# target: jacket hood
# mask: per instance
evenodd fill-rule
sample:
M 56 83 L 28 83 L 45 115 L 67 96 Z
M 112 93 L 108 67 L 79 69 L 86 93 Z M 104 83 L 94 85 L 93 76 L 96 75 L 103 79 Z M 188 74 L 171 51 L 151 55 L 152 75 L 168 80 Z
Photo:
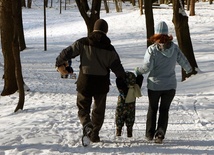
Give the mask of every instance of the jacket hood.
M 156 49 L 162 53 L 160 54 L 162 54 L 167 57 L 169 58 L 173 55 L 174 51 L 174 48 L 176 47 L 174 47 L 172 42 L 170 42 L 166 44 L 161 44 L 157 43 L 156 45 Z
M 89 43 L 92 47 L 93 46 L 100 48 L 106 48 L 110 46 L 111 44 L 111 43 L 110 39 L 106 36 L 107 35 L 101 32 L 99 32 L 95 31 L 97 32 L 92 32 L 88 38 L 89 39 Z

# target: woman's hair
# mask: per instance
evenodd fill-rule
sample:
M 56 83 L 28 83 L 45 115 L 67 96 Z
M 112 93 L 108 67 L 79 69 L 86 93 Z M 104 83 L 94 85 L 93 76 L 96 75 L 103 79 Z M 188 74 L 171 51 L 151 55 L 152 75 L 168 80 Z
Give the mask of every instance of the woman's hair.
M 149 38 L 148 41 L 152 42 L 153 43 L 164 43 L 165 44 L 172 41 L 173 39 L 172 35 L 160 34 L 155 34 Z

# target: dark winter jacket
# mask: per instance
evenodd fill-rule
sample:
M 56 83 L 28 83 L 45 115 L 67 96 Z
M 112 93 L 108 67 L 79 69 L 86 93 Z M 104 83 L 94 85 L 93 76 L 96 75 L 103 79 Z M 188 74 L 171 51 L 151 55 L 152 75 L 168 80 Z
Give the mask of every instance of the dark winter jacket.
M 110 70 L 115 73 L 116 77 L 123 79 L 125 78 L 125 72 L 118 55 L 116 51 L 112 45 L 110 40 L 104 33 L 98 32 L 93 32 L 89 37 L 85 37 L 80 39 L 75 42 L 70 46 L 62 50 L 62 51 L 56 60 L 56 66 L 60 66 L 66 61 L 70 59 L 80 55 L 80 69 L 78 78 L 77 83 L 77 91 L 83 93 L 88 93 L 92 95 L 96 93 L 100 93 L 101 94 L 109 92 L 110 78 Z

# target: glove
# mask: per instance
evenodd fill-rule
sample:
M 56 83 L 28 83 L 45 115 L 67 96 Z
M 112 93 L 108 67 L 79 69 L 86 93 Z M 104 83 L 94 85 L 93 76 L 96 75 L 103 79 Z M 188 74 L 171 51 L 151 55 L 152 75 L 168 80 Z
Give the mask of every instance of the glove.
M 139 67 L 136 67 L 134 70 L 137 76 L 138 75 L 142 75 L 143 74 L 139 71 Z
M 69 73 L 73 73 L 73 68 L 69 66 L 67 66 L 66 69 L 68 72 Z
M 56 67 L 56 69 L 59 73 L 60 72 L 61 75 L 67 75 L 68 74 L 68 70 L 66 68 L 68 65 L 67 61 L 66 63 L 65 63 L 62 65 L 58 67 Z

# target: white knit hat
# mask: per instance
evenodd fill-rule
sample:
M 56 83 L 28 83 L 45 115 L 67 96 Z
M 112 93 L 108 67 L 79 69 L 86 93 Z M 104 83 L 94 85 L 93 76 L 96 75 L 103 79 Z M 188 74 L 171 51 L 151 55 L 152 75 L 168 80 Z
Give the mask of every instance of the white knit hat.
M 155 28 L 155 34 L 164 34 L 168 35 L 168 28 L 167 24 L 163 21 L 162 21 L 158 23 Z

